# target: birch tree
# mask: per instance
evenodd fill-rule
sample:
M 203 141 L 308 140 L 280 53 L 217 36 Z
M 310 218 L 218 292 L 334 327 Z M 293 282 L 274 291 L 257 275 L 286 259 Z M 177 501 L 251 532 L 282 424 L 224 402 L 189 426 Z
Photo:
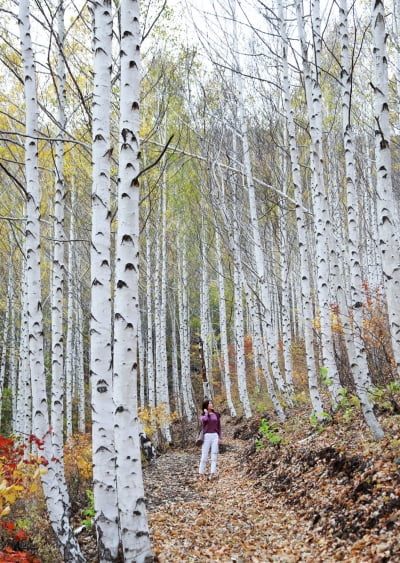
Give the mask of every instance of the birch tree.
M 288 52 L 289 45 L 283 8 L 281 0 L 279 6 L 279 29 L 282 40 L 282 49 L 283 53 L 282 60 L 282 85 L 284 101 L 284 108 L 287 124 L 289 149 L 292 177 L 296 204 L 295 208 L 301 272 L 300 281 L 302 298 L 301 303 L 304 322 L 304 341 L 309 390 L 313 411 L 318 418 L 322 418 L 324 410 L 318 386 L 318 381 L 314 347 L 313 313 L 311 293 L 310 272 L 310 256 L 307 238 L 307 225 L 305 212 L 302 199 L 302 180 L 300 170 L 299 153 L 296 138 L 296 130 L 293 109 L 291 103 L 291 97 L 289 77 Z
M 331 286 L 329 262 L 334 256 L 334 252 L 328 244 L 328 239 L 331 235 L 329 211 L 323 172 L 321 92 L 319 81 L 319 68 L 312 69 L 308 56 L 308 50 L 304 27 L 303 6 L 303 0 L 296 0 L 297 22 L 301 48 L 304 81 L 311 140 L 310 153 L 312 176 L 312 194 L 315 236 L 316 260 L 316 276 L 321 334 L 321 349 L 323 364 L 328 376 L 329 386 L 333 407 L 336 408 L 339 399 L 340 383 L 334 355 L 330 314 L 330 299 L 329 290 Z M 312 1 L 313 36 L 316 46 L 316 51 L 320 50 L 321 38 L 318 27 L 320 20 L 318 1 Z M 329 240 L 331 245 L 335 245 L 335 240 Z
M 92 4 L 93 16 L 94 88 L 93 95 L 92 156 L 93 160 L 91 260 L 91 311 L 90 334 L 90 365 L 92 420 L 93 482 L 98 555 L 101 562 L 115 561 L 118 557 L 119 539 L 119 520 L 115 460 L 113 406 L 113 384 L 111 312 L 111 261 L 110 252 L 111 238 L 110 181 L 110 162 L 111 148 L 110 131 L 112 50 L 112 12 L 111 3 L 107 0 Z
M 219 298 L 219 322 L 221 338 L 221 365 L 222 377 L 224 384 L 227 401 L 230 413 L 232 417 L 236 417 L 236 410 L 233 402 L 231 390 L 231 379 L 228 344 L 227 323 L 226 300 L 224 274 L 221 249 L 220 235 L 217 227 L 215 234 L 215 242 L 217 266 L 217 274 Z
M 58 133 L 58 139 L 56 143 L 55 168 L 54 224 L 54 240 L 52 270 L 51 297 L 52 304 L 51 311 L 52 343 L 52 398 L 51 419 L 53 431 L 54 454 L 58 459 L 63 460 L 63 443 L 64 387 L 64 351 L 63 318 L 64 278 L 64 246 L 65 242 L 64 219 L 64 202 L 65 198 L 64 179 L 64 144 L 62 138 L 66 123 L 65 110 L 65 68 L 63 48 L 64 42 L 64 7 L 63 0 L 59 1 L 57 12 L 57 30 L 56 34 L 57 56 L 57 64 L 56 79 L 58 119 L 60 126 Z
M 147 370 L 147 399 L 149 407 L 152 408 L 156 406 L 155 391 L 155 381 L 153 332 L 153 295 L 152 291 L 153 287 L 151 281 L 151 271 L 152 267 L 151 252 L 151 242 L 148 224 L 146 224 L 146 306 L 147 330 L 147 336 L 146 340 L 147 346 L 147 362 L 146 366 Z
M 177 254 L 179 258 L 178 267 L 178 296 L 179 325 L 181 368 L 181 384 L 183 407 L 183 411 L 188 421 L 193 420 L 193 414 L 196 410 L 193 399 L 191 378 L 190 355 L 190 335 L 189 312 L 188 277 L 187 250 L 186 236 L 185 233 L 178 233 L 177 244 Z
M 342 44 L 341 49 L 341 83 L 342 105 L 342 123 L 345 165 L 345 174 L 347 193 L 348 234 L 348 252 L 350 264 L 351 305 L 354 328 L 349 325 L 347 329 L 350 333 L 350 345 L 354 347 L 354 352 L 351 356 L 352 360 L 350 367 L 356 386 L 356 390 L 361 402 L 361 406 L 365 419 L 375 438 L 383 438 L 383 432 L 373 412 L 371 402 L 368 397 L 370 382 L 369 372 L 366 354 L 361 332 L 363 321 L 362 304 L 362 280 L 359 247 L 359 226 L 358 203 L 354 162 L 355 158 L 354 138 L 351 120 L 351 68 L 348 37 L 347 6 L 347 0 L 340 0 L 340 27 Z
M 387 35 L 385 27 L 385 13 L 383 0 L 372 0 L 372 22 L 373 44 L 375 78 L 372 86 L 374 94 L 374 112 L 376 171 L 377 204 L 379 243 L 382 259 L 382 264 L 389 319 L 390 332 L 394 356 L 398 374 L 400 376 L 400 303 L 398 297 L 400 286 L 400 260 L 398 227 L 399 219 L 393 195 L 390 137 L 391 134 L 389 116 L 388 85 L 388 56 L 386 47 Z
M 138 285 L 139 251 L 138 247 L 139 235 L 139 130 L 140 50 L 141 31 L 139 21 L 139 0 L 122 0 L 120 7 L 121 12 L 120 87 L 120 139 L 116 249 L 114 327 L 114 427 L 120 535 L 124 560 L 129 563 L 140 563 L 153 560 L 146 513 L 142 472 L 137 405 L 137 316 L 139 312 Z
M 12 306 L 13 285 L 14 281 L 12 260 L 10 260 L 9 274 L 7 286 L 6 303 L 6 308 L 3 325 L 2 342 L 2 346 L 0 360 L 0 421 L 1 421 L 3 394 L 5 386 L 6 366 L 8 356 L 7 352 L 10 342 L 10 335 L 11 323 L 10 318 Z
M 31 375 L 32 395 L 32 432 L 45 443 L 43 452 L 48 461 L 48 472 L 42 475 L 42 483 L 50 520 L 62 553 L 64 561 L 77 563 L 85 561 L 69 522 L 69 502 L 63 493 L 65 489 L 60 480 L 60 474 L 53 453 L 52 436 L 49 428 L 48 407 L 44 361 L 43 338 L 43 323 L 41 293 L 40 248 L 41 229 L 40 224 L 40 199 L 37 137 L 39 132 L 38 121 L 38 107 L 36 91 L 36 70 L 31 35 L 29 0 L 22 0 L 19 5 L 19 25 L 24 82 L 26 131 L 25 146 L 25 168 L 27 201 L 26 216 L 26 262 L 29 345 L 29 366 Z

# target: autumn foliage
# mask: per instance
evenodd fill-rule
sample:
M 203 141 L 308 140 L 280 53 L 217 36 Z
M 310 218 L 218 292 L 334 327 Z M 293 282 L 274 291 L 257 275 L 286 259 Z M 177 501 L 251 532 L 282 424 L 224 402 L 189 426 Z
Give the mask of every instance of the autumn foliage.
M 24 530 L 18 529 L 14 522 L 8 522 L 4 517 L 10 513 L 12 505 L 19 499 L 33 493 L 37 489 L 40 472 L 47 470 L 42 466 L 47 465 L 47 460 L 41 456 L 40 452 L 43 448 L 43 443 L 33 435 L 25 442 L 0 435 L 0 533 L 3 544 L 7 544 L 0 553 L 0 561 L 24 563 L 40 563 L 39 559 L 25 551 L 15 551 L 12 546 L 17 546 L 21 542 L 28 540 L 28 536 Z M 37 454 L 29 453 L 34 443 Z
M 43 448 L 42 442 L 32 435 L 26 443 L 20 442 L 11 438 L 6 438 L 0 435 L 0 519 L 10 512 L 10 506 L 23 494 L 36 490 L 40 472 L 45 470 L 42 466 L 47 465 L 47 461 L 38 453 L 34 454 L 29 452 L 30 444 L 34 443 L 39 451 Z

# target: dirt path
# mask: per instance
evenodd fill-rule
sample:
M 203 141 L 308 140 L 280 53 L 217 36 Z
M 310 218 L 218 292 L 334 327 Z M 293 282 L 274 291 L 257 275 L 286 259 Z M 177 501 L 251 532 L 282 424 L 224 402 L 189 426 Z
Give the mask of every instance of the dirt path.
M 308 522 L 300 521 L 297 514 L 280 505 L 279 500 L 267 502 L 246 473 L 243 459 L 245 444 L 240 440 L 233 440 L 233 429 L 226 426 L 224 440 L 226 451 L 220 454 L 218 462 L 219 478 L 214 482 L 199 483 L 197 477 L 200 449 L 181 452 L 171 452 L 159 457 L 152 465 L 145 469 L 144 476 L 150 526 L 154 549 L 160 563 L 186 561 L 202 563 L 207 561 L 218 562 L 255 563 L 277 562 L 282 563 L 348 561 L 345 557 L 330 556 L 320 538 L 316 544 Z

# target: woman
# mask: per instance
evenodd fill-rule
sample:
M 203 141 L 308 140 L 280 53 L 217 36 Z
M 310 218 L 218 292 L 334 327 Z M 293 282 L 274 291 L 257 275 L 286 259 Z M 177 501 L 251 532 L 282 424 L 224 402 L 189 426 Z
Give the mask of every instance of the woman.
M 199 474 L 200 478 L 203 478 L 209 453 L 211 449 L 211 458 L 210 479 L 216 478 L 216 472 L 218 452 L 218 445 L 222 438 L 220 418 L 220 414 L 214 411 L 213 401 L 207 399 L 202 402 L 202 415 L 199 417 L 202 423 L 204 435 L 204 440 L 202 446 Z

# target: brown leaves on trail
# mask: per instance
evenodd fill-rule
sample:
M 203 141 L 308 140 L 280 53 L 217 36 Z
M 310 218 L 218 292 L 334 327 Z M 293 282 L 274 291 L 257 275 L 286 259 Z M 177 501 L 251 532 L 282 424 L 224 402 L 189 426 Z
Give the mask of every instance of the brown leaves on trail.
M 224 433 L 228 438 L 228 448 L 219 457 L 219 480 L 199 483 L 197 476 L 200 453 L 198 449 L 170 452 L 145 469 L 145 486 L 149 504 L 149 520 L 155 554 L 159 563 L 182 561 L 198 562 L 231 563 L 298 563 L 302 562 L 325 563 L 344 561 L 351 563 L 389 563 L 400 560 L 400 474 L 397 455 L 390 440 L 376 444 L 366 442 L 363 424 L 351 434 L 340 426 L 328 426 L 321 434 L 302 441 L 311 429 L 305 425 L 301 434 L 292 434 L 292 444 L 275 447 L 267 444 L 256 453 L 253 440 L 247 436 L 251 423 L 241 432 L 225 424 Z M 247 440 L 233 439 L 233 435 L 246 436 Z
M 155 551 L 160 562 L 175 561 L 232 561 L 232 559 L 254 561 L 266 561 L 269 545 L 265 535 L 265 525 L 262 506 L 258 504 L 250 485 L 233 480 L 234 469 L 224 464 L 218 481 L 200 483 L 196 483 L 195 468 L 190 468 L 193 474 L 192 485 L 197 497 L 190 502 L 172 502 L 164 506 L 162 510 L 149 514 Z
M 161 563 L 181 561 L 202 562 L 208 561 L 219 562 L 264 563 L 268 561 L 287 562 L 300 561 L 298 554 L 303 553 L 302 561 L 315 560 L 316 551 L 311 540 L 303 535 L 296 516 L 278 503 L 274 504 L 266 503 L 264 493 L 254 488 L 254 483 L 239 462 L 243 457 L 243 443 L 239 440 L 228 439 L 228 448 L 219 457 L 219 478 L 214 481 L 199 482 L 197 474 L 200 453 L 198 449 L 181 453 L 173 452 L 160 457 L 153 465 L 146 468 L 144 473 L 146 494 L 149 506 L 149 521 L 156 559 Z

